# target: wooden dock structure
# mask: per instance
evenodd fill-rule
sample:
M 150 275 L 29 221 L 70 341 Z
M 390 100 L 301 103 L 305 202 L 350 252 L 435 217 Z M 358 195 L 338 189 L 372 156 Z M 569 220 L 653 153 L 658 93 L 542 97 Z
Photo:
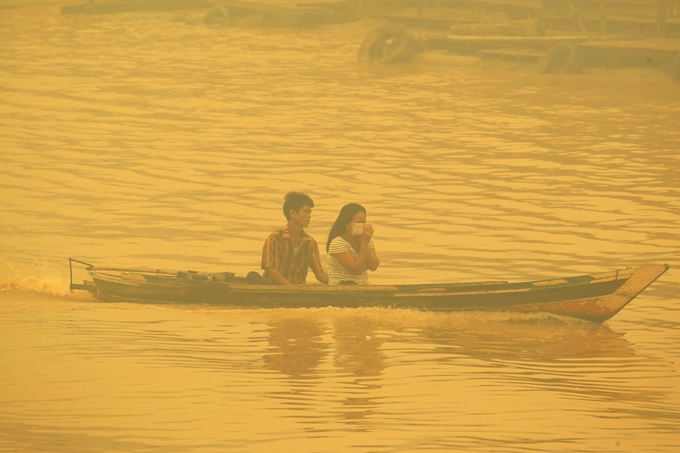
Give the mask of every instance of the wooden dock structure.
M 495 59 L 525 65 L 534 65 L 540 73 L 577 73 L 589 68 L 642 68 L 660 71 L 672 80 L 680 80 L 680 0 L 389 0 L 362 0 L 357 5 L 363 15 L 384 19 L 391 24 L 378 29 L 368 36 L 359 50 L 359 61 L 371 61 L 370 55 L 376 62 L 396 62 L 408 60 L 407 49 L 411 56 L 418 52 L 443 51 L 458 55 L 476 56 L 483 60 Z M 383 30 L 383 40 L 378 35 L 379 30 Z
M 354 0 L 355 8 L 360 15 L 379 17 L 408 27 L 419 28 L 444 29 L 460 34 L 529 34 L 541 36 L 554 34 L 579 33 L 586 35 L 639 35 L 661 37 L 677 37 L 680 33 L 680 0 Z
M 209 26 L 249 26 L 310 28 L 371 18 L 385 23 L 367 35 L 359 48 L 358 61 L 374 63 L 394 63 L 405 62 L 418 53 L 437 51 L 524 64 L 534 64 L 540 73 L 578 73 L 589 67 L 621 68 L 626 67 L 661 69 L 669 79 L 680 80 L 680 0 L 299 0 L 288 3 L 263 0 L 90 0 L 81 4 L 62 7 L 63 14 L 96 14 L 148 10 L 192 9 L 202 11 L 199 21 Z

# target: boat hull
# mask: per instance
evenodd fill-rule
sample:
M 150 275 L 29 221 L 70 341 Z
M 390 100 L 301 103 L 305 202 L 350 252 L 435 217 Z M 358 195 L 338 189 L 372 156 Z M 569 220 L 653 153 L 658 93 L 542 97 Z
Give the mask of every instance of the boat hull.
M 101 300 L 164 303 L 190 303 L 230 305 L 244 307 L 270 308 L 369 307 L 384 307 L 444 312 L 461 311 L 488 311 L 534 313 L 542 312 L 600 322 L 612 317 L 669 268 L 665 265 L 648 265 L 603 273 L 521 283 L 495 282 L 413 285 L 328 286 L 320 284 L 291 286 L 248 284 L 244 279 L 229 273 L 212 274 L 188 272 L 112 269 L 89 266 L 88 271 L 92 280 L 84 285 L 72 285 L 72 288 L 92 290 Z

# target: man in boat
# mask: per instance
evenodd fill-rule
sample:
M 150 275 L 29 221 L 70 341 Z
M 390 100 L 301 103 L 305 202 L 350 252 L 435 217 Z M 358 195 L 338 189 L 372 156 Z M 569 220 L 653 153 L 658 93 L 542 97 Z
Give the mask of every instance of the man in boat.
M 290 192 L 284 197 L 283 212 L 288 222 L 284 227 L 271 233 L 265 242 L 263 247 L 261 267 L 264 271 L 264 278 L 273 284 L 286 285 L 294 285 L 305 284 L 309 268 L 311 268 L 317 280 L 325 284 L 328 284 L 328 274 L 323 268 L 317 243 L 314 239 L 303 230 L 309 225 L 314 204 L 312 200 L 308 195 L 298 192 Z

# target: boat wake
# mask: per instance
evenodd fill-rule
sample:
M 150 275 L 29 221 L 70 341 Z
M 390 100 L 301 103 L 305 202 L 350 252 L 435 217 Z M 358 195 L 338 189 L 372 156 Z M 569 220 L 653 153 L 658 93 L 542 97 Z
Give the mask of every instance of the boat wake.
M 9 261 L 0 259 L 0 292 L 11 292 L 17 294 L 29 294 L 50 296 L 75 300 L 91 299 L 90 295 L 70 292 L 68 282 L 68 275 L 64 271 L 48 264 L 35 262 L 27 265 L 18 265 Z

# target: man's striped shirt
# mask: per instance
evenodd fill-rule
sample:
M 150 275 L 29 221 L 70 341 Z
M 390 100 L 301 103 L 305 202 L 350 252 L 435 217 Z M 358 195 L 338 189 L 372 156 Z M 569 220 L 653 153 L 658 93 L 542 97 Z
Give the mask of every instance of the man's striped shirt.
M 282 274 L 293 284 L 305 284 L 309 268 L 311 267 L 314 273 L 318 274 L 324 271 L 321 261 L 317 242 L 303 230 L 303 237 L 298 248 L 294 249 L 288 225 L 271 233 L 265 242 L 263 249 L 261 267 L 264 271 L 264 277 L 269 279 L 268 268 L 275 268 Z

